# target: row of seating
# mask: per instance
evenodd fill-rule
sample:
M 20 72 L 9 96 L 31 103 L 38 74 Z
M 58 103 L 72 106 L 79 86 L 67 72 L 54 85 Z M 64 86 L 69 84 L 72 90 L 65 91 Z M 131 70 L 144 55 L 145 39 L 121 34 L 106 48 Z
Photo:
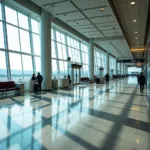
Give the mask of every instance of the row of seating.
M 2 92 L 2 96 L 3 98 L 3 94 L 5 91 L 7 96 L 7 91 L 14 91 L 19 90 L 19 87 L 16 87 L 16 85 L 14 81 L 7 81 L 5 82 L 0 82 L 0 92 Z
M 86 84 L 90 83 L 94 83 L 93 82 L 90 78 L 86 77 L 82 77 L 81 79 L 80 77 L 80 82 L 83 83 L 88 83 Z

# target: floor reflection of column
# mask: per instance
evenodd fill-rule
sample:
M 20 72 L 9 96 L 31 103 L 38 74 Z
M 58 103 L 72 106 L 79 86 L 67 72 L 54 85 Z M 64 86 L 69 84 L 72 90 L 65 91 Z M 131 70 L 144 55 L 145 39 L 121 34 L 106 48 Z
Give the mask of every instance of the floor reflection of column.
M 7 149 L 11 148 L 10 147 L 10 140 L 11 126 L 11 107 L 6 109 L 8 110 L 7 117 L 7 136 L 8 136 L 6 140 L 7 140 L 6 145 L 7 145 Z

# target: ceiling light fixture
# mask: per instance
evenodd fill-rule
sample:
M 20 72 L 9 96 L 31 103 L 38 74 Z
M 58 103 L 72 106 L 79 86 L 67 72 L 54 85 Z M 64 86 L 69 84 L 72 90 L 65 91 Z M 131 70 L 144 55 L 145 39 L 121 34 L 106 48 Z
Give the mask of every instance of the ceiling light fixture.
M 136 39 L 138 39 L 137 37 Z
M 133 22 L 137 22 L 137 20 L 133 20 Z
M 101 11 L 104 11 L 104 8 L 100 8 Z
M 132 0 L 131 5 L 135 5 L 135 1 L 133 1 Z
M 136 35 L 138 32 L 135 32 Z

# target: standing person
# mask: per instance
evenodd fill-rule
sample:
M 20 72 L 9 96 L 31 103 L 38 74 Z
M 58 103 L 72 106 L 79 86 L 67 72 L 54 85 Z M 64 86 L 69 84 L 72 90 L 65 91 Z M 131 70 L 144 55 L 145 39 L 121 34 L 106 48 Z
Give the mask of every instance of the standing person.
M 38 80 L 37 79 L 35 75 L 34 73 L 31 78 L 32 81 Z
M 41 92 L 41 84 L 43 80 L 42 74 L 41 76 L 39 72 L 38 71 L 37 79 L 39 91 Z
M 142 72 L 141 73 L 138 78 L 138 82 L 140 86 L 140 92 L 143 92 L 144 90 L 144 85 L 146 81 L 145 77 Z
M 34 73 L 31 78 L 30 87 L 30 91 L 35 93 L 39 90 L 36 89 L 38 89 L 37 82 L 37 78 Z
M 68 77 L 70 86 L 71 84 L 71 78 L 69 74 Z
M 106 81 L 106 85 L 109 81 L 109 76 L 108 72 L 105 76 Z

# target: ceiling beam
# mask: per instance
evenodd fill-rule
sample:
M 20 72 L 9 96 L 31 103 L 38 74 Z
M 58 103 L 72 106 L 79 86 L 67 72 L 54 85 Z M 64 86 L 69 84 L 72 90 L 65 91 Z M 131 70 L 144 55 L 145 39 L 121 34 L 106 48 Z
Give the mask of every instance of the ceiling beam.
M 95 38 L 94 41 L 95 42 L 108 41 L 121 40 L 125 39 L 125 37 L 123 36 L 112 36 L 114 37 L 109 37 L 99 38 Z

